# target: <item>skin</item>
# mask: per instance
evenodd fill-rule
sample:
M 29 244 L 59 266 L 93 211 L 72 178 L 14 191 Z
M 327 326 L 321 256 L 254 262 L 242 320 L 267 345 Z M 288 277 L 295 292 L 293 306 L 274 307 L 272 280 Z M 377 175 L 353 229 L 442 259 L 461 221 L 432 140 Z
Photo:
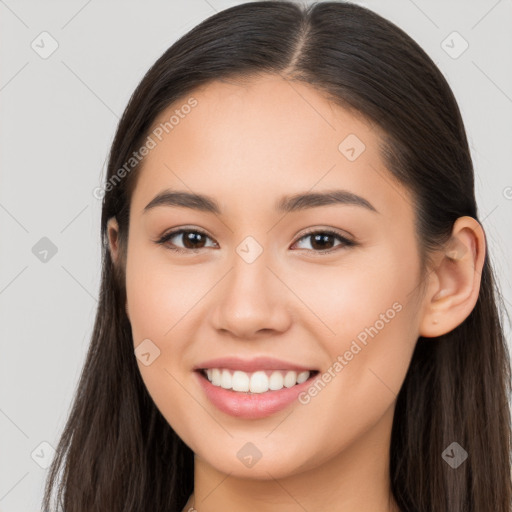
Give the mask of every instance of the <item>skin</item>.
M 346 512 L 357 510 L 388 511 L 399 510 L 389 496 L 389 443 L 396 397 L 406 375 L 417 337 L 436 337 L 455 328 L 470 314 L 477 301 L 486 242 L 480 223 L 469 217 L 458 218 L 452 231 L 458 259 L 449 259 L 445 250 L 438 253 L 423 296 L 419 296 L 420 261 L 414 233 L 413 201 L 407 190 L 393 181 L 378 152 L 380 133 L 366 121 L 331 103 L 313 87 L 267 74 L 242 84 L 214 81 L 193 93 L 199 104 L 147 155 L 132 198 L 126 265 L 127 311 L 132 327 L 134 347 L 149 338 L 161 353 L 148 367 L 137 360 L 143 380 L 153 400 L 173 429 L 195 453 L 195 492 L 183 510 L 195 505 L 197 512 L 228 510 L 294 512 L 298 510 Z M 371 326 L 396 302 L 403 307 L 307 405 L 296 402 L 276 414 L 258 420 L 237 419 L 218 410 L 207 400 L 192 371 L 194 365 L 209 358 L 233 355 L 249 359 L 263 354 L 327 371 L 364 328 Z M 328 205 L 286 214 L 276 212 L 273 204 L 285 194 L 341 188 L 366 198 L 379 213 L 353 205 Z M 154 196 L 168 188 L 208 194 L 221 203 L 221 216 L 182 207 L 161 206 L 142 213 Z M 184 249 L 186 241 L 179 234 L 164 247 L 153 242 L 168 231 L 184 226 L 207 231 L 206 243 L 196 242 L 199 252 L 179 255 L 168 248 L 172 243 Z M 305 231 L 332 228 L 359 245 L 350 247 L 331 237 L 332 252 L 322 255 L 311 237 L 300 238 Z M 348 134 L 355 134 L 367 147 L 354 162 L 349 161 L 337 148 Z M 264 248 L 262 254 L 249 265 L 235 250 L 250 235 Z M 263 455 L 250 469 L 240 462 L 236 454 L 246 442 L 252 442 Z M 114 262 L 120 264 L 116 219 L 109 220 L 110 249 Z M 167 119 L 186 99 L 169 107 L 154 123 Z

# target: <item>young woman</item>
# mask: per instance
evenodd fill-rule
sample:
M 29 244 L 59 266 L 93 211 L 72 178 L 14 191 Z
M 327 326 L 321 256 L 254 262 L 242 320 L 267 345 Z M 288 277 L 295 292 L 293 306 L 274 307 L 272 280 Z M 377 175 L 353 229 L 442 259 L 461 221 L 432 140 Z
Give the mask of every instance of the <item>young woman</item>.
M 461 114 L 449 85 L 426 53 L 403 30 L 369 10 L 349 3 L 324 2 L 305 7 L 288 2 L 269 1 L 240 4 L 208 18 L 169 48 L 147 73 L 133 95 L 120 122 L 110 155 L 102 208 L 103 266 L 100 299 L 91 344 L 73 407 L 48 477 L 44 505 L 48 511 L 58 482 L 58 503 L 65 512 L 120 511 L 238 511 L 507 512 L 511 511 L 510 420 L 510 362 L 500 318 L 499 295 L 475 201 L 473 168 Z

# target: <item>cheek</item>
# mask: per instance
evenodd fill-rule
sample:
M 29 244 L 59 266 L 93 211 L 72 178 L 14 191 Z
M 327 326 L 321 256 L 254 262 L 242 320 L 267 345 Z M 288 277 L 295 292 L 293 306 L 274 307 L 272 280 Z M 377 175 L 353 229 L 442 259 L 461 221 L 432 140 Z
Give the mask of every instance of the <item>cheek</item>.
M 329 432 L 328 436 L 332 445 L 341 449 L 379 423 L 388 410 L 393 407 L 409 366 L 415 341 L 410 328 L 411 314 L 406 305 L 400 308 L 397 303 L 395 309 L 391 308 L 388 312 L 384 309 L 385 320 L 368 318 L 356 336 L 352 336 L 353 329 L 340 327 L 339 335 L 335 338 L 323 338 L 332 361 L 300 399 L 309 417 L 315 419 L 315 428 L 317 432 Z
M 134 341 L 135 345 L 145 338 L 159 340 L 170 339 L 177 326 L 181 327 L 180 320 L 186 316 L 200 300 L 206 289 L 196 278 L 197 273 L 192 268 L 172 266 L 159 251 L 165 249 L 150 250 L 134 247 L 127 260 L 126 281 L 127 294 Z
M 403 247 L 399 251 L 390 244 L 373 251 L 348 252 L 336 264 L 322 265 L 314 265 L 310 263 L 280 268 L 279 273 L 298 299 L 297 306 L 302 308 L 301 302 L 306 305 L 309 311 L 302 316 L 302 320 L 307 319 L 310 328 L 315 328 L 314 336 L 332 340 L 337 351 L 347 341 L 360 336 L 364 342 L 365 329 L 377 324 L 379 332 L 391 323 L 396 323 L 395 318 L 405 317 L 396 310 L 402 309 L 410 300 L 410 292 L 415 288 L 417 271 L 414 250 L 411 246 L 409 256 L 405 255 Z
M 343 421 L 354 422 L 355 429 L 357 421 L 376 420 L 395 400 L 407 372 L 418 335 L 415 324 L 418 311 L 412 302 L 416 271 L 414 256 L 404 262 L 403 256 L 390 250 L 381 252 L 378 259 L 369 260 L 361 258 L 335 272 L 330 268 L 310 276 L 308 289 L 304 280 L 297 288 L 297 294 L 308 297 L 310 307 L 329 329 L 317 330 L 317 336 L 328 353 L 330 361 L 317 387 L 322 395 L 320 400 L 311 395 L 311 401 L 331 403 L 334 416 L 342 410 L 350 411 L 350 418 L 344 417 Z M 329 286 L 319 286 L 323 282 Z M 313 396 L 317 391 L 311 390 Z
M 178 269 L 172 269 L 155 258 L 152 251 L 145 252 L 134 247 L 127 260 L 126 273 L 126 284 L 133 341 L 138 367 L 145 386 L 157 408 L 178 433 L 185 434 L 190 427 L 187 422 L 187 411 L 193 409 L 194 414 L 201 414 L 190 405 L 190 397 L 183 389 L 183 385 L 190 387 L 187 379 L 191 377 L 182 372 L 181 364 L 191 333 L 184 332 L 187 326 L 187 313 L 200 298 L 200 291 L 192 285 L 187 287 L 187 277 Z M 148 352 L 148 358 L 143 357 Z

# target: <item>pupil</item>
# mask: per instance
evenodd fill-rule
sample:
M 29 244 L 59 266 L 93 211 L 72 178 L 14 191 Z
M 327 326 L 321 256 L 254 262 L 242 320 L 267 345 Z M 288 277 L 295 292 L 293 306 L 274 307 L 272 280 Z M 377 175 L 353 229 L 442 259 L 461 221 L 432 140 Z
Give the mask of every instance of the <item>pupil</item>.
M 193 243 L 198 241 L 196 239 L 194 242 L 194 238 L 198 238 L 200 242 L 203 235 L 201 233 L 193 232 L 187 232 L 185 235 L 185 246 L 188 248 L 198 248 Z M 191 247 L 187 244 L 192 244 L 192 246 Z
M 315 249 L 315 244 L 319 244 L 319 248 L 320 250 L 333 247 L 332 246 L 332 242 L 331 245 L 328 240 L 333 236 L 329 234 L 317 234 L 313 236 L 314 243 L 313 241 L 312 245 Z M 326 247 L 327 244 L 330 247 Z

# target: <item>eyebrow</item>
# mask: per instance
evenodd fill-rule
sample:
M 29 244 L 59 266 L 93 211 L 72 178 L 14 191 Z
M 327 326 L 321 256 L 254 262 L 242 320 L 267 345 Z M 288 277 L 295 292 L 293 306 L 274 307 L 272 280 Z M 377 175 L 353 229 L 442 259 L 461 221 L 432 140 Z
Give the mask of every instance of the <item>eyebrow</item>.
M 299 193 L 283 197 L 275 203 L 275 207 L 278 212 L 288 213 L 312 208 L 333 205 L 353 205 L 361 207 L 373 212 L 379 213 L 373 205 L 366 199 L 349 191 L 338 189 L 311 193 L 312 192 Z M 183 207 L 214 214 L 221 215 L 221 209 L 218 202 L 210 196 L 182 191 L 171 190 L 167 189 L 156 195 L 145 207 L 143 213 L 159 206 L 178 207 Z

